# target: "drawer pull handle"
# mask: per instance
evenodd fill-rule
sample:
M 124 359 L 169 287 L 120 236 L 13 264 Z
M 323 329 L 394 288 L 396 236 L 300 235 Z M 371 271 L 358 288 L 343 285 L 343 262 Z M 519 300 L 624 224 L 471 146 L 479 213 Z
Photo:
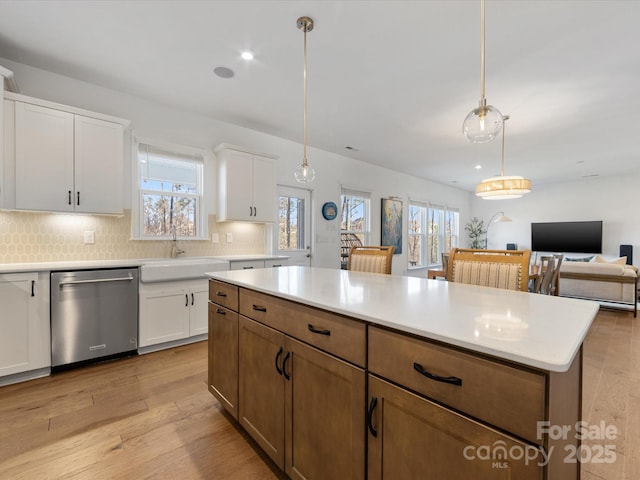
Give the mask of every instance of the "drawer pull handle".
M 290 380 L 290 376 L 286 371 L 286 364 L 289 358 L 290 358 L 291 352 L 287 352 L 283 360 L 282 365 L 282 372 L 284 376 L 287 380 Z
M 254 269 L 254 267 L 252 266 L 245 266 L 241 268 L 245 269 Z
M 227 297 L 227 294 L 223 292 L 219 291 L 217 293 L 216 291 L 216 296 L 223 297 Z
M 252 306 L 253 310 L 263 312 L 267 312 L 267 311 L 266 307 L 253 304 Z
M 325 330 L 327 329 L 322 330 L 316 329 L 312 324 L 308 324 L 308 329 L 311 333 L 323 335 L 330 336 L 331 332 L 330 330 Z
M 275 367 L 279 375 L 281 375 L 283 374 L 283 370 L 279 368 L 278 361 L 283 352 L 283 348 L 281 345 L 275 357 Z
M 226 312 L 223 310 L 219 308 L 217 309 L 216 310 L 216 314 L 222 315 L 226 315 Z
M 415 370 L 419 373 L 428 378 L 436 381 L 450 384 L 458 386 L 462 386 L 462 379 L 453 376 L 447 377 L 443 377 L 432 374 L 424 369 L 423 366 L 417 363 L 413 364 Z
M 377 403 L 377 397 L 372 397 L 369 406 L 367 414 L 367 423 L 368 429 L 371 434 L 373 437 L 377 437 L 377 431 L 374 427 L 372 423 L 372 421 L 373 413 L 376 407 Z

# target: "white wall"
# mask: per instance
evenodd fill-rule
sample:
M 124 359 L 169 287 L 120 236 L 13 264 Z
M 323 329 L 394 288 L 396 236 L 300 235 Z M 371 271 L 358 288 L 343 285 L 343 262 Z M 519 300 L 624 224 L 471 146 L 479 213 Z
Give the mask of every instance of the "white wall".
M 137 97 L 0 58 L 0 64 L 13 71 L 21 92 L 26 95 L 132 120 L 132 130 L 138 135 L 184 145 L 212 149 L 221 143 L 239 145 L 257 152 L 280 156 L 277 162 L 277 179 L 279 184 L 297 186 L 293 174 L 296 165 L 301 162 L 302 144 L 233 125 L 222 121 L 156 103 Z M 407 214 L 407 202 L 409 197 L 460 208 L 461 226 L 468 221 L 472 194 L 462 190 L 405 175 L 310 147 L 308 151 L 309 162 L 316 170 L 316 181 L 312 184 L 313 254 L 313 266 L 339 267 L 339 219 L 327 221 L 321 217 L 321 205 L 327 201 L 339 202 L 341 185 L 370 192 L 372 200 L 371 225 L 371 244 L 380 242 L 380 197 L 396 196 L 403 199 L 405 229 Z M 394 256 L 393 274 L 405 274 L 407 267 L 407 234 L 403 238 L 403 254 Z M 205 174 L 207 185 L 215 185 L 215 158 Z M 211 212 L 215 214 L 215 197 L 209 193 L 206 200 Z M 130 159 L 127 157 L 125 184 L 130 185 Z M 125 206 L 131 205 L 131 189 L 125 189 Z M 412 272 L 423 276 L 425 272 Z
M 572 182 L 544 185 L 533 185 L 532 192 L 519 199 L 496 201 L 482 200 L 476 197 L 472 201 L 471 216 L 476 216 L 486 222 L 497 212 L 502 211 L 514 221 L 507 223 L 495 223 L 490 226 L 488 242 L 489 248 L 504 249 L 507 243 L 517 243 L 519 248 L 526 249 L 531 248 L 531 232 L 530 223 L 535 222 L 580 221 L 603 220 L 603 254 L 609 256 L 619 256 L 619 244 L 631 244 L 634 248 L 634 265 L 640 265 L 640 224 L 637 213 L 637 186 L 640 182 L 640 173 L 618 177 L 595 177 L 582 179 Z

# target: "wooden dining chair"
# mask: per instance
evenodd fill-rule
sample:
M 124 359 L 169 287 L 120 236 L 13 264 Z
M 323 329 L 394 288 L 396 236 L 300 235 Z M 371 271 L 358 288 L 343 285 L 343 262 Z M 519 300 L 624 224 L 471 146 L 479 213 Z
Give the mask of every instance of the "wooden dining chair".
M 489 250 L 453 248 L 449 258 L 448 280 L 452 282 L 523 291 L 528 291 L 529 275 L 530 250 Z
M 395 248 L 394 246 L 353 246 L 350 251 L 348 261 L 347 270 L 376 273 L 391 274 L 392 258 Z

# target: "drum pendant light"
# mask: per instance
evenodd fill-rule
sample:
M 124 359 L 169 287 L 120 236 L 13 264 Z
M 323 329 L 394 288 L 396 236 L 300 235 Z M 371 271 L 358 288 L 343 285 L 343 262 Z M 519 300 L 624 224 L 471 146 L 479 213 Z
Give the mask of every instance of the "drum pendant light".
M 470 112 L 465 119 L 463 123 L 463 133 L 467 139 L 474 143 L 486 143 L 494 140 L 499 133 L 502 127 L 503 121 L 501 112 L 491 105 L 488 105 L 485 97 L 485 0 L 481 0 L 481 96 L 479 106 Z
M 505 123 L 509 118 L 508 114 L 501 118 L 503 119 L 502 140 L 502 148 L 501 171 L 499 176 L 484 179 L 481 183 L 476 186 L 476 195 L 487 200 L 498 200 L 519 198 L 531 191 L 531 181 L 520 176 L 504 176 L 504 163 Z
M 311 18 L 304 16 L 297 19 L 297 27 L 304 32 L 304 58 L 303 81 L 304 102 L 303 111 L 303 159 L 301 164 L 296 168 L 294 176 L 299 183 L 312 183 L 315 177 L 315 170 L 308 164 L 306 150 L 307 152 L 307 38 L 307 33 L 313 29 L 314 24 Z

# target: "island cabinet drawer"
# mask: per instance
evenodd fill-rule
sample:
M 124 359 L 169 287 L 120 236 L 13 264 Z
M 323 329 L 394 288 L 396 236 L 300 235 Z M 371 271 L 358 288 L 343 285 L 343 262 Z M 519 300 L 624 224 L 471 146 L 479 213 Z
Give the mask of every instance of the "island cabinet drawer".
M 366 325 L 362 322 L 320 310 L 283 299 L 240 288 L 240 314 L 264 324 L 295 338 L 361 367 L 366 365 Z
M 238 311 L 239 287 L 215 280 L 211 279 L 209 281 L 209 300 L 212 302 L 230 309 L 236 312 Z
M 537 422 L 545 419 L 545 375 L 492 361 L 485 358 L 444 347 L 428 341 L 370 326 L 369 331 L 369 352 L 368 363 L 370 372 L 488 423 L 539 445 L 542 440 L 537 437 Z

